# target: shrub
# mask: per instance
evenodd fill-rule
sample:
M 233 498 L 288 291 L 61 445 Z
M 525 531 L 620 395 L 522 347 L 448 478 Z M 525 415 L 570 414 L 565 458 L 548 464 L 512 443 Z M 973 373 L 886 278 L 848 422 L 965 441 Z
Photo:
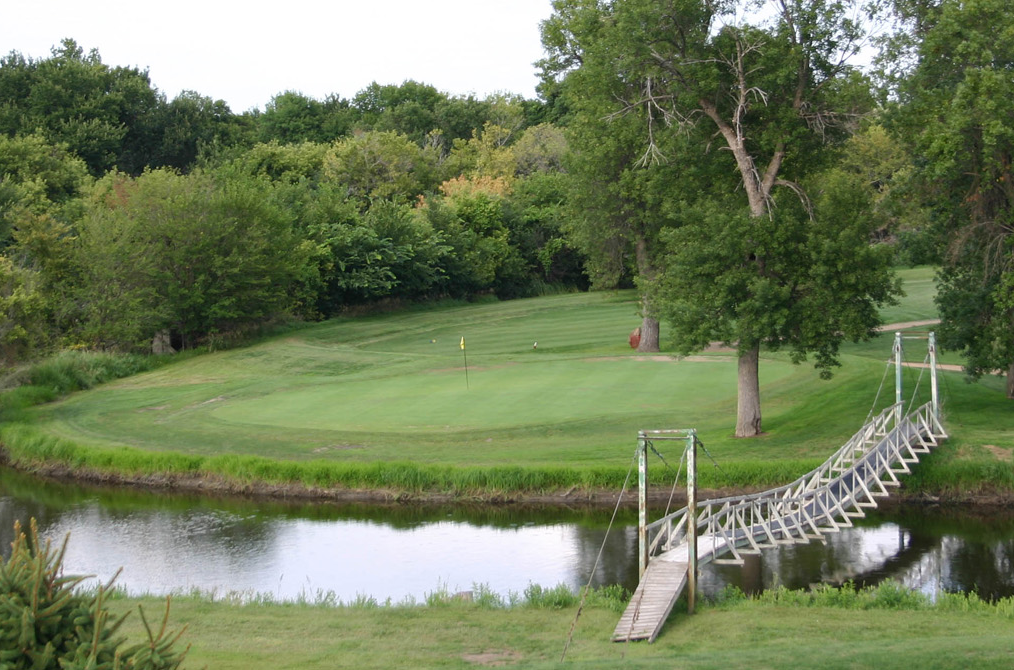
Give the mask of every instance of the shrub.
M 62 565 L 67 543 L 66 539 L 59 550 L 54 550 L 49 542 L 40 545 L 36 522 L 32 519 L 28 535 L 15 523 L 15 538 L 10 559 L 0 563 L 0 668 L 7 670 L 33 669 L 94 670 L 171 670 L 180 667 L 187 650 L 177 651 L 173 648 L 183 631 L 175 635 L 166 632 L 169 610 L 168 600 L 161 627 L 154 632 L 139 604 L 138 608 L 149 640 L 130 646 L 124 646 L 126 639 L 116 635 L 127 615 L 112 620 L 104 605 L 111 583 L 90 593 L 77 589 L 83 578 L 63 575 Z
M 552 588 L 545 588 L 536 584 L 531 584 L 526 588 L 524 593 L 525 603 L 528 607 L 546 609 L 560 609 L 575 606 L 579 603 L 579 597 L 564 583 Z
M 57 395 L 64 395 L 75 391 L 89 389 L 99 384 L 116 379 L 134 375 L 151 369 L 159 362 L 155 357 L 130 354 L 67 350 L 43 361 L 38 362 L 29 368 L 27 375 L 31 385 L 54 390 Z

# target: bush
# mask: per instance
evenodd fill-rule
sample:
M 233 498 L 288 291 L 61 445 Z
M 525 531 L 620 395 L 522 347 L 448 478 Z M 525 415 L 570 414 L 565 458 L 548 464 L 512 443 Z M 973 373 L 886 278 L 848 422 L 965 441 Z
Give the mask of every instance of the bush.
M 66 548 L 66 539 L 58 551 L 52 549 L 50 543 L 40 544 L 36 523 L 32 519 L 27 537 L 17 522 L 11 557 L 5 563 L 0 559 L 0 668 L 7 670 L 33 669 L 92 670 L 169 670 L 179 668 L 187 651 L 178 652 L 173 648 L 183 631 L 175 635 L 166 632 L 169 610 L 168 600 L 161 627 L 154 632 L 139 604 L 138 609 L 148 635 L 148 641 L 124 647 L 125 639 L 116 635 L 127 615 L 113 620 L 104 605 L 111 583 L 90 593 L 77 589 L 83 578 L 63 575 L 62 563 Z
M 52 390 L 58 395 L 64 395 L 76 391 L 89 389 L 99 384 L 116 379 L 134 375 L 149 370 L 155 366 L 157 359 L 149 356 L 126 354 L 67 350 L 30 367 L 27 374 L 29 382 L 33 386 Z

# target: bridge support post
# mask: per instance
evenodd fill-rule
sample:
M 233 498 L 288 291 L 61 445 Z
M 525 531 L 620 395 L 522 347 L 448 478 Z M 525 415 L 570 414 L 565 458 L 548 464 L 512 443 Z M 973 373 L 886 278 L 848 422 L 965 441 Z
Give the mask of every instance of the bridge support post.
M 930 332 L 928 336 L 928 345 L 930 361 L 931 375 L 931 398 L 933 415 L 939 420 L 940 414 L 938 388 L 937 363 L 937 356 L 935 332 Z
M 647 476 L 647 438 L 645 432 L 639 432 L 638 437 L 637 455 L 638 461 L 638 570 L 639 580 L 642 578 L 647 568 L 649 549 L 647 530 L 647 487 L 648 483 Z
M 902 332 L 895 332 L 895 339 L 894 348 L 896 372 L 896 399 L 895 426 L 900 425 L 903 414 L 902 379 L 903 354 L 902 347 Z
M 688 614 L 694 614 L 698 570 L 697 529 L 697 466 L 696 462 L 697 448 L 696 430 L 690 429 L 687 438 L 688 498 L 687 519 L 688 559 L 687 595 L 688 599 Z

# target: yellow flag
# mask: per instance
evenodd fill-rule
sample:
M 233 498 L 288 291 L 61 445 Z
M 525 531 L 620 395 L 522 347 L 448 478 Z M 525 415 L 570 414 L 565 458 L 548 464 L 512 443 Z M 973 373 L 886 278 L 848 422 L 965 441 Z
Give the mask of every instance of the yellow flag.
M 465 348 L 465 341 L 463 335 L 460 342 L 460 347 L 463 351 Z

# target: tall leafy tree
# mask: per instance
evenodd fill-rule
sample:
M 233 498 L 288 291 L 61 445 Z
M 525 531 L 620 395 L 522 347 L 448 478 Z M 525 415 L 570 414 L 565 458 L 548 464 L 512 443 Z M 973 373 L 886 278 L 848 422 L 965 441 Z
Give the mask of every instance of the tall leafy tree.
M 370 131 L 337 141 L 324 158 L 323 171 L 325 180 L 345 185 L 349 196 L 359 201 L 365 209 L 370 201 L 376 199 L 387 199 L 409 202 L 433 186 L 434 180 L 435 155 L 421 148 L 406 136 L 392 131 Z
M 87 53 L 73 40 L 65 39 L 49 58 L 40 60 L 27 59 L 14 52 L 0 60 L 0 132 L 10 135 L 39 132 L 51 142 L 64 144 L 85 161 L 93 174 L 98 175 L 118 164 L 123 157 L 147 153 L 144 144 L 152 138 L 145 132 L 143 120 L 157 108 L 159 100 L 146 72 L 134 68 L 110 67 L 103 63 L 97 49 Z
M 896 7 L 906 22 L 907 31 L 895 38 L 888 53 L 911 68 L 894 72 L 898 102 L 893 124 L 911 142 L 918 157 L 927 198 L 945 237 L 944 263 L 938 278 L 938 305 L 941 315 L 940 340 L 943 347 L 964 352 L 967 372 L 974 378 L 998 370 L 1007 372 L 1007 396 L 1014 399 L 1014 169 L 1014 121 L 1009 102 L 1014 96 L 1014 20 L 1008 3 L 998 0 L 941 0 L 937 2 L 896 2 Z
M 346 135 L 352 130 L 357 114 L 348 100 L 334 95 L 328 97 L 322 102 L 298 92 L 287 91 L 273 97 L 268 103 L 264 112 L 258 116 L 257 121 L 261 142 L 277 141 L 284 144 L 307 142 L 330 142 Z
M 438 109 L 448 99 L 433 86 L 408 80 L 399 85 L 381 85 L 375 82 L 355 95 L 351 103 L 360 115 L 360 122 L 363 127 L 373 130 L 395 132 L 405 135 L 414 142 L 421 145 L 430 132 L 439 128 Z
M 0 364 L 9 366 L 26 357 L 45 344 L 49 340 L 50 331 L 47 325 L 47 313 L 45 297 L 40 289 L 37 274 L 28 269 L 19 267 L 5 256 L 0 256 Z
M 215 100 L 192 91 L 183 91 L 171 101 L 163 105 L 153 114 L 152 129 L 154 135 L 151 154 L 143 164 L 132 169 L 124 165 L 120 166 L 122 170 L 138 175 L 145 167 L 155 168 L 169 167 L 185 173 L 194 168 L 202 152 L 234 144 L 237 140 L 236 118 L 223 100 Z
M 733 0 L 620 0 L 609 3 L 592 0 L 555 0 L 555 12 L 544 28 L 551 51 L 546 70 L 562 74 L 583 70 L 613 80 L 613 118 L 637 113 L 642 121 L 641 165 L 650 166 L 672 160 L 665 150 L 673 133 L 682 133 L 681 153 L 692 152 L 693 160 L 725 168 L 710 170 L 713 181 L 674 179 L 667 213 L 677 225 L 694 227 L 687 233 L 706 258 L 720 259 L 720 272 L 688 273 L 676 281 L 689 295 L 714 296 L 708 318 L 711 333 L 739 347 L 737 436 L 760 434 L 759 354 L 762 347 L 792 347 L 798 358 L 815 351 L 817 365 L 826 370 L 835 362 L 841 332 L 853 337 L 870 337 L 877 322 L 875 304 L 889 297 L 891 283 L 880 258 L 869 270 L 873 282 L 841 280 L 837 286 L 846 293 L 825 305 L 796 292 L 800 275 L 783 273 L 792 266 L 774 260 L 799 243 L 790 241 L 790 216 L 777 209 L 790 207 L 780 191 L 797 200 L 808 218 L 817 214 L 804 185 L 807 176 L 822 168 L 824 147 L 844 137 L 856 116 L 870 107 L 869 86 L 847 62 L 858 51 L 863 35 L 857 2 L 849 0 L 777 0 L 771 16 L 751 22 L 744 19 L 755 4 Z M 705 345 L 700 327 L 689 331 L 682 318 L 673 322 L 678 349 L 687 350 Z M 788 322 L 768 317 L 786 306 L 799 314 Z M 858 256 L 869 240 L 846 234 Z M 860 310 L 835 310 L 842 303 L 864 305 Z M 739 246 L 717 231 L 734 230 Z M 815 255 L 810 262 L 833 262 L 827 256 Z M 685 268 L 669 267 L 671 278 Z
M 569 111 L 566 130 L 571 151 L 566 164 L 571 180 L 569 230 L 571 239 L 586 257 L 587 271 L 594 287 L 609 288 L 638 284 L 640 296 L 641 336 L 638 350 L 645 352 L 659 351 L 659 310 L 650 297 L 649 285 L 658 277 L 661 252 L 659 233 L 669 222 L 662 207 L 674 181 L 685 172 L 687 165 L 678 152 L 671 152 L 672 160 L 655 164 L 650 171 L 643 169 L 645 115 L 643 110 L 631 108 L 627 114 L 618 113 L 618 102 L 639 95 L 639 82 L 617 66 L 618 43 L 611 11 L 604 3 L 579 1 L 556 3 L 556 12 L 543 26 L 543 41 L 551 55 L 541 63 L 545 80 L 542 88 L 553 90 Z M 666 142 L 671 138 L 661 137 L 657 141 Z
M 102 347 L 139 347 L 161 329 L 170 329 L 182 347 L 189 347 L 214 336 L 253 325 L 293 308 L 295 288 L 309 270 L 309 249 L 296 235 L 290 215 L 274 202 L 266 182 L 235 177 L 225 180 L 206 174 L 179 175 L 169 170 L 156 170 L 135 179 L 112 173 L 97 184 L 77 228 L 74 252 L 78 276 L 68 289 L 80 312 L 79 338 Z

